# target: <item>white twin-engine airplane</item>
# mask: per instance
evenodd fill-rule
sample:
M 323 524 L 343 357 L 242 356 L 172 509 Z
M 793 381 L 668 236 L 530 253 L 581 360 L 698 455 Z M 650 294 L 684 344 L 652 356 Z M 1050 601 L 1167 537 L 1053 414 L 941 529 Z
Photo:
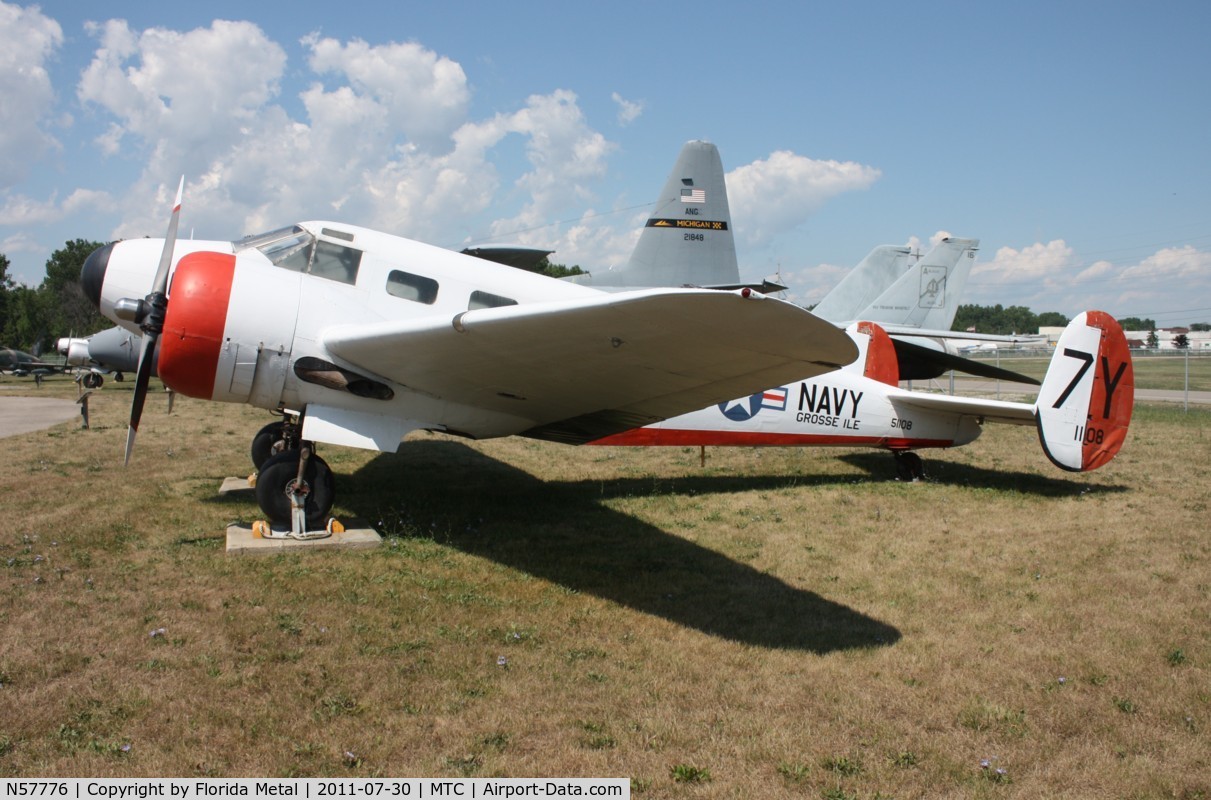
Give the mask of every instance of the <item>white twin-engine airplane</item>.
M 82 268 L 81 287 L 103 314 L 129 330 L 143 331 L 126 451 L 129 462 L 158 341 L 158 374 L 168 387 L 193 398 L 242 403 L 281 412 L 285 419 L 260 431 L 253 444 L 258 503 L 272 523 L 322 528 L 333 504 L 335 480 L 311 443 L 320 442 L 395 452 L 406 432 L 421 428 L 479 439 L 517 434 L 569 443 L 588 442 L 799 378 L 826 373 L 851 362 L 859 351 L 845 332 L 789 303 L 744 290 L 660 289 L 607 293 L 371 230 L 329 222 L 309 222 L 237 241 L 176 241 L 182 194 L 179 189 L 165 240 L 137 239 L 111 243 L 93 253 Z

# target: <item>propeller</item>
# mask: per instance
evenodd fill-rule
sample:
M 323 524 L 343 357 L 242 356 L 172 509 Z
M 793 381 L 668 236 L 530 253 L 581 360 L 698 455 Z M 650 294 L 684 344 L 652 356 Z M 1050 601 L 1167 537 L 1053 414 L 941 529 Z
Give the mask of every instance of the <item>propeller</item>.
M 151 291 L 142 301 L 123 300 L 118 302 L 131 311 L 133 319 L 138 322 L 143 333 L 132 401 L 124 464 L 129 464 L 140 420 L 144 406 L 152 368 L 156 342 L 163 329 L 168 301 L 166 293 L 169 273 L 176 239 L 183 193 L 184 179 L 182 175 L 171 215 L 160 260 Z

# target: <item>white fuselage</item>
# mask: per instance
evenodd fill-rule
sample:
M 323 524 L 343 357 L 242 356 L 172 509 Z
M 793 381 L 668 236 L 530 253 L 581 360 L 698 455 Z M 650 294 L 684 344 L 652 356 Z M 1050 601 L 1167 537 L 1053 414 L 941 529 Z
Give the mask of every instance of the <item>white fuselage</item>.
M 970 443 L 980 435 L 982 428 L 977 415 L 925 409 L 896 400 L 897 389 L 863 374 L 869 336 L 849 331 L 861 354 L 855 362 L 840 370 L 816 377 L 772 388 L 757 394 L 720 404 L 592 442 L 597 445 L 676 446 L 865 446 L 896 450 L 948 447 Z

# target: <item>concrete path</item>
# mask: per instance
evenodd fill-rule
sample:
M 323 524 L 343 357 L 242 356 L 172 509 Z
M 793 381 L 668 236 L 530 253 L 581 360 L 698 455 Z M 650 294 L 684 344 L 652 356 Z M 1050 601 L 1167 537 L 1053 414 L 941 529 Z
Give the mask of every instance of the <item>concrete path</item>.
M 1164 402 L 1181 404 L 1187 401 L 1186 393 L 1182 390 L 1157 390 L 1141 389 L 1137 387 L 1134 396 L 1136 401 L 1155 402 Z M 1189 391 L 1188 396 L 1188 403 L 1202 405 L 1211 404 L 1211 392 L 1201 391 Z
M 80 416 L 80 407 L 74 401 L 56 398 L 12 397 L 0 396 L 0 438 L 44 429 Z

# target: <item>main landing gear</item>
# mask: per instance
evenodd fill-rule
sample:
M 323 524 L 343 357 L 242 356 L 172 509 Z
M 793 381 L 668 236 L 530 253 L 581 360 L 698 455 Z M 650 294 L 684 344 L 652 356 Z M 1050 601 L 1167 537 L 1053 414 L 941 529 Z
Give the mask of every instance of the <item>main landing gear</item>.
M 272 538 L 289 536 L 297 539 L 318 538 L 334 532 L 330 512 L 335 498 L 335 481 L 331 470 L 324 460 L 315 454 L 314 442 L 301 440 L 302 424 L 298 415 L 288 415 L 283 420 L 266 425 L 254 437 L 251 448 L 252 461 L 258 471 L 255 479 L 257 502 L 270 523 L 261 530 L 261 535 Z M 274 527 L 287 528 L 287 532 L 274 531 Z
M 922 459 L 915 452 L 903 450 L 905 451 L 893 451 L 898 481 L 913 482 L 922 480 L 926 477 Z

